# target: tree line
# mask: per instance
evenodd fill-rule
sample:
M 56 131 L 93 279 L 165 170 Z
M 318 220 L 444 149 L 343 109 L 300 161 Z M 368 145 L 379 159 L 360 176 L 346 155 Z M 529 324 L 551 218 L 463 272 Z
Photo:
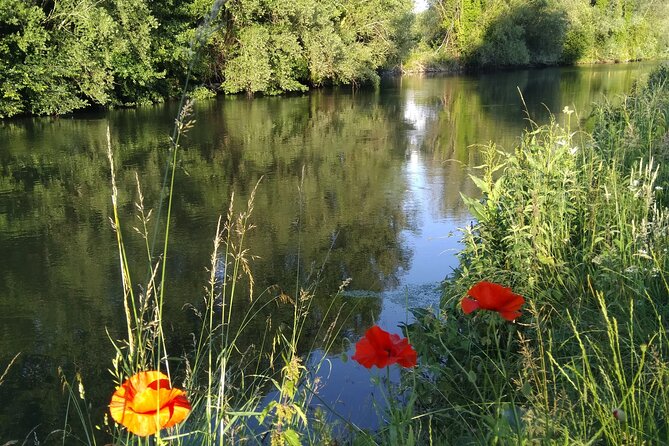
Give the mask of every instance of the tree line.
M 304 91 L 318 86 L 376 84 L 381 70 L 443 68 L 445 61 L 449 67 L 488 67 L 646 59 L 667 56 L 669 6 L 662 0 L 429 0 L 427 10 L 415 14 L 411 0 L 218 0 L 216 15 L 204 35 L 200 26 L 211 13 L 213 0 L 0 0 L 0 118 L 23 114 L 56 115 L 91 106 L 115 107 L 157 102 L 179 94 L 190 72 L 194 95 L 200 97 L 218 93 L 275 94 Z M 195 57 L 190 43 L 198 37 L 202 44 Z
M 583 62 L 616 62 L 667 57 L 669 42 L 669 2 L 662 0 L 428 0 L 429 9 L 419 16 L 417 25 L 421 39 L 409 60 L 418 65 L 425 62 L 452 61 L 471 66 L 486 67 L 569 64 Z

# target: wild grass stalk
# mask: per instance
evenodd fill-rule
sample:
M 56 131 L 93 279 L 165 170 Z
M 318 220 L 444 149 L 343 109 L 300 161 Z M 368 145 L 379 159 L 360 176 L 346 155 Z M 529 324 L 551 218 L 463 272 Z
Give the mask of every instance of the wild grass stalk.
M 97 445 L 94 424 L 91 419 L 88 409 L 88 403 L 86 399 L 84 386 L 82 378 L 79 373 L 75 373 L 74 383 L 76 386 L 76 391 L 67 379 L 62 369 L 58 368 L 58 373 L 63 391 L 67 393 L 68 397 L 65 413 L 65 425 L 60 433 L 62 445 L 69 444 L 75 438 L 79 443 L 87 445 Z M 77 419 L 81 421 L 81 426 L 84 438 L 79 438 L 73 435 L 68 428 L 69 417 L 71 408 L 76 413 Z
M 235 198 L 232 194 L 226 218 L 219 218 L 213 244 L 203 305 L 192 305 L 192 309 L 200 319 L 200 328 L 193 336 L 192 350 L 179 360 L 167 354 L 165 333 L 162 328 L 167 275 L 165 253 L 150 267 L 149 279 L 139 296 L 133 292 L 132 279 L 118 208 L 118 192 L 116 188 L 113 153 L 110 142 L 109 149 L 112 180 L 112 199 L 124 293 L 124 309 L 127 320 L 128 340 L 115 343 L 117 352 L 113 373 L 119 383 L 127 377 L 144 370 L 163 370 L 174 380 L 170 364 L 181 364 L 179 374 L 191 398 L 192 414 L 183 425 L 172 428 L 167 436 L 156 435 L 156 440 L 185 445 L 262 444 L 267 436 L 272 444 L 297 444 L 304 440 L 316 440 L 309 428 L 311 416 L 309 410 L 311 399 L 318 386 L 317 374 L 324 360 L 324 355 L 309 363 L 309 370 L 304 366 L 318 338 L 326 350 L 331 347 L 340 329 L 339 310 L 332 301 L 323 318 L 333 314 L 332 321 L 327 327 L 319 327 L 305 354 L 302 348 L 305 325 L 310 313 L 319 274 L 304 288 L 297 282 L 295 296 L 291 297 L 271 287 L 256 295 L 251 267 L 252 256 L 245 244 L 248 233 L 255 228 L 251 221 L 257 184 L 242 211 L 235 210 Z M 240 341 L 270 307 L 288 305 L 293 309 L 289 327 L 275 329 L 268 318 L 260 349 L 242 349 Z M 148 241 L 151 212 L 145 209 L 138 179 L 136 211 L 141 225 L 136 230 L 145 241 L 148 258 L 153 258 Z M 116 426 L 113 430 L 115 441 L 120 444 L 143 444 L 144 440 L 125 434 L 123 428 Z M 182 114 L 177 123 L 182 134 L 190 127 L 186 114 Z M 169 227 L 172 191 L 168 200 L 166 220 Z M 169 228 L 163 237 L 169 239 Z M 326 429 L 322 423 L 314 427 Z
M 20 355 L 20 353 L 17 353 L 10 361 L 5 368 L 3 372 L 0 376 L 0 385 L 2 385 L 9 371 L 14 364 L 17 359 Z
M 302 338 L 318 281 L 318 276 L 305 288 L 296 278 L 295 295 L 291 297 L 271 287 L 256 295 L 251 267 L 252 256 L 245 245 L 247 234 L 255 227 L 251 224 L 256 187 L 251 194 L 244 210 L 237 211 L 233 194 L 225 219 L 219 219 L 214 238 L 203 305 L 193 305 L 191 309 L 200 319 L 199 329 L 193 335 L 192 349 L 179 358 L 169 355 L 163 326 L 169 278 L 168 261 L 175 182 L 181 142 L 194 123 L 192 116 L 192 101 L 186 99 L 184 94 L 175 123 L 164 184 L 166 192 L 165 217 L 162 221 L 162 200 L 155 217 L 155 229 L 151 232 L 153 212 L 145 208 L 140 182 L 136 176 L 138 201 L 135 205 L 139 226 L 134 228 L 144 241 L 149 273 L 140 292 L 136 292 L 138 271 L 131 271 L 124 223 L 120 218 L 115 159 L 109 129 L 107 133 L 111 178 L 113 217 L 112 226 L 116 234 L 123 293 L 123 305 L 126 322 L 126 339 L 112 341 L 117 351 L 111 372 L 118 384 L 139 372 L 149 370 L 166 373 L 171 382 L 177 381 L 187 390 L 192 410 L 186 422 L 155 434 L 153 439 L 131 435 L 120 425 L 110 424 L 114 444 L 137 445 L 147 444 L 200 445 L 253 444 L 299 444 L 303 441 L 318 442 L 309 425 L 319 417 L 310 415 L 309 404 L 318 386 L 317 373 L 324 360 L 322 355 L 306 369 L 309 353 L 304 353 Z M 271 307 L 291 305 L 293 316 L 289 328 L 273 327 L 271 319 L 267 319 L 260 349 L 243 348 L 240 340 Z M 340 328 L 339 311 L 333 300 L 325 315 L 334 314 L 332 324 L 318 329 L 317 337 L 326 349 L 331 348 Z M 206 40 L 208 31 L 222 2 L 215 0 L 210 17 L 196 37 L 199 45 Z M 163 247 L 157 257 L 154 251 L 161 233 Z M 328 430 L 321 420 L 313 425 L 324 433 Z M 248 296 L 243 295 L 242 289 L 248 289 Z M 310 348 L 315 348 L 315 337 Z

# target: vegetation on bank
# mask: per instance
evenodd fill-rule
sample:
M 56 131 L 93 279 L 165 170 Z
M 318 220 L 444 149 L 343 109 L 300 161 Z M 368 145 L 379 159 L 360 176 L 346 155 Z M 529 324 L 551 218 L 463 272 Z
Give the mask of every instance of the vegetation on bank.
M 102 2 L 94 0 L 62 0 L 55 2 L 36 0 L 1 0 L 0 9 L 0 118 L 22 113 L 41 114 L 62 114 L 91 105 L 119 106 L 157 101 L 180 94 L 188 77 L 192 85 L 201 86 L 192 93 L 200 97 L 220 91 L 273 94 L 292 91 L 303 91 L 310 87 L 334 83 L 353 84 L 378 80 L 377 70 L 398 64 L 408 45 L 412 0 L 347 0 L 343 2 L 312 0 L 225 1 L 219 0 L 114 0 Z M 202 48 L 194 56 L 190 43 L 195 37 Z
M 417 45 L 407 59 L 403 69 L 410 71 L 438 69 L 456 62 L 465 66 L 486 68 L 518 66 L 534 66 L 602 62 L 615 62 L 668 57 L 669 6 L 666 2 L 639 0 L 428 0 L 429 8 L 416 17 L 416 33 L 420 37 Z
M 61 0 L 56 2 L 37 0 L 1 0 L 0 5 L 0 118 L 24 114 L 57 115 L 92 106 L 114 107 L 156 102 L 179 95 L 190 75 L 193 95 L 199 98 L 221 93 L 271 94 L 297 92 L 324 85 L 377 83 L 380 70 L 401 69 L 406 71 L 447 70 L 465 66 L 488 67 L 633 60 L 666 57 L 669 46 L 669 5 L 662 1 L 625 0 L 430 0 L 426 11 L 414 14 L 412 0 L 245 0 L 224 2 L 220 0 Z M 195 58 L 189 44 L 196 37 L 203 47 Z
M 666 331 L 669 263 L 669 217 L 666 192 L 669 145 L 669 66 L 663 65 L 651 75 L 647 85 L 638 87 L 618 106 L 600 105 L 588 121 L 588 132 L 575 128 L 575 111 L 565 108 L 565 125 L 533 126 L 513 153 L 499 152 L 493 144 L 486 148 L 482 174 L 473 178 L 482 196 L 464 198 L 477 221 L 464 230 L 464 248 L 460 255 L 461 264 L 454 277 L 445 282 L 440 311 L 414 310 L 418 320 L 408 327 L 409 337 L 417 347 L 420 363 L 417 383 L 408 387 L 416 395 L 412 422 L 443 444 L 669 444 L 669 393 L 667 389 L 669 341 Z M 495 315 L 465 316 L 462 298 L 470 287 L 484 279 L 507 285 L 526 298 L 523 314 L 512 325 Z

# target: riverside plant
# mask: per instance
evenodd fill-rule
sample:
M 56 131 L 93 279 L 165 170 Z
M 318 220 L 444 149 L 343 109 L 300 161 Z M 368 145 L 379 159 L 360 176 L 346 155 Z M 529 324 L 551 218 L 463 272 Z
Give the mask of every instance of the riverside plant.
M 254 189 L 243 211 L 237 213 L 233 194 L 225 219 L 219 219 L 214 239 L 203 309 L 195 311 L 201 321 L 199 331 L 193 334 L 192 350 L 179 359 L 168 354 L 163 315 L 167 277 L 165 262 L 167 255 L 174 180 L 179 141 L 193 124 L 189 117 L 192 103 L 186 102 L 176 121 L 177 137 L 173 138 L 172 161 L 163 250 L 160 258 L 151 265 L 148 281 L 139 295 L 135 294 L 118 211 L 118 192 L 116 188 L 113 151 L 109 140 L 109 160 L 112 167 L 112 199 L 124 293 L 124 306 L 127 322 L 127 339 L 115 343 L 117 354 L 113 362 L 112 374 L 119 386 L 110 406 L 115 423 L 109 422 L 114 443 L 126 445 L 164 443 L 180 445 L 257 444 L 268 438 L 271 444 L 298 444 L 326 434 L 324 424 L 310 414 L 310 403 L 318 384 L 317 375 L 323 360 L 311 361 L 309 371 L 304 365 L 306 356 L 298 351 L 307 316 L 310 311 L 315 285 L 299 288 L 294 299 L 270 287 L 255 296 L 251 265 L 252 257 L 245 245 L 247 234 L 255 227 L 250 223 L 255 195 Z M 270 320 L 266 325 L 265 340 L 259 350 L 242 350 L 239 341 L 252 324 L 269 306 L 292 306 L 293 311 L 292 326 L 272 332 Z M 151 261 L 149 224 L 152 213 L 145 209 L 138 179 L 136 211 L 140 224 L 136 231 L 144 238 L 147 258 Z M 332 312 L 334 321 L 317 334 L 327 352 L 339 331 L 339 315 L 333 301 L 324 318 Z M 164 419 L 151 414 L 148 420 L 134 413 L 137 405 L 144 407 L 146 397 L 156 406 L 156 413 L 165 413 Z M 242 295 L 241 280 L 249 291 L 247 296 Z M 240 313 L 238 307 L 243 299 L 245 309 Z M 171 386 L 179 376 L 179 388 Z M 138 394 L 144 399 L 137 403 Z
M 417 321 L 407 327 L 423 364 L 415 390 L 419 395 L 417 409 L 432 415 L 429 424 L 443 444 L 485 444 L 654 445 L 669 444 L 669 394 L 666 383 L 669 378 L 669 344 L 666 333 L 668 282 L 669 221 L 663 195 L 666 184 L 666 121 L 669 90 L 664 66 L 651 76 L 650 86 L 639 87 L 619 105 L 595 113 L 593 134 L 571 129 L 573 111 L 566 107 L 563 127 L 554 120 L 544 127 L 532 124 L 513 153 L 499 151 L 493 144 L 484 149 L 483 175 L 472 178 L 480 191 L 479 197 L 463 197 L 477 221 L 463 230 L 464 242 L 459 269 L 446 283 L 440 310 L 413 309 Z M 498 319 L 474 321 L 463 317 L 459 308 L 462 295 L 474 283 L 484 279 L 508 284 L 527 298 L 527 311 L 513 324 L 500 324 Z M 644 136 L 623 143 L 620 134 Z

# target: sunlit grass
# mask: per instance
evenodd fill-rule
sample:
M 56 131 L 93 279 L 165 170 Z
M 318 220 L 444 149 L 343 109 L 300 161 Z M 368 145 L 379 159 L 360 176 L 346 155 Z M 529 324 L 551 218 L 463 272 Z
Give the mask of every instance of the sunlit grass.
M 477 221 L 463 231 L 464 247 L 458 272 L 445 285 L 442 307 L 438 312 L 417 311 L 417 322 L 408 327 L 421 357 L 422 379 L 414 389 L 425 412 L 431 414 L 440 444 L 648 444 L 669 443 L 668 341 L 666 336 L 669 223 L 664 192 L 667 182 L 667 117 L 669 106 L 666 65 L 651 75 L 649 86 L 639 86 L 619 106 L 603 105 L 589 122 L 593 133 L 571 128 L 573 112 L 567 108 L 564 128 L 554 121 L 544 126 L 534 124 L 513 153 L 499 152 L 493 144 L 484 149 L 482 175 L 472 177 L 483 198 L 463 197 Z M 511 287 L 527 299 L 526 312 L 512 325 L 489 315 L 463 316 L 459 302 L 471 284 L 488 279 Z

